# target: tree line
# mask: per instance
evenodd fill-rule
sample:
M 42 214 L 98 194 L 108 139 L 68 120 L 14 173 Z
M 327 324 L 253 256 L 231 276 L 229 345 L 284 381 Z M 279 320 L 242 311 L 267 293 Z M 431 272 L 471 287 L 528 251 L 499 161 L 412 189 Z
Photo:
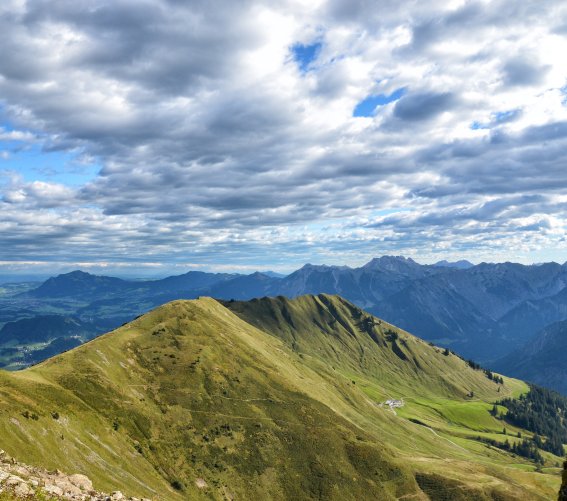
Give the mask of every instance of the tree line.
M 481 442 L 485 443 L 498 448 L 532 460 L 537 463 L 543 465 L 544 463 L 544 459 L 539 450 L 537 445 L 532 440 L 525 438 L 520 442 L 516 442 L 512 443 L 507 439 L 503 442 L 488 438 L 478 436 L 476 439 Z
M 567 398 L 553 391 L 530 384 L 530 391 L 516 399 L 506 398 L 496 403 L 507 408 L 507 412 L 500 416 L 506 422 L 525 429 L 534 433 L 532 440 L 533 444 L 540 449 L 550 452 L 558 456 L 564 456 L 564 446 L 567 442 Z M 544 441 L 542 437 L 547 437 Z

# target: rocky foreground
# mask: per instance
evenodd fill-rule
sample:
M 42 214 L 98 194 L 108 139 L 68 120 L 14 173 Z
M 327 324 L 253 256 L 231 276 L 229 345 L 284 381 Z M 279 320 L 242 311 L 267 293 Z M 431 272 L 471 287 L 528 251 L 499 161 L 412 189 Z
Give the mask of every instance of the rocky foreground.
M 0 449 L 0 499 L 33 499 L 91 501 L 150 501 L 126 496 L 119 491 L 108 494 L 95 491 L 91 481 L 87 476 L 80 474 L 67 475 L 59 471 L 49 471 L 39 468 L 21 464 Z

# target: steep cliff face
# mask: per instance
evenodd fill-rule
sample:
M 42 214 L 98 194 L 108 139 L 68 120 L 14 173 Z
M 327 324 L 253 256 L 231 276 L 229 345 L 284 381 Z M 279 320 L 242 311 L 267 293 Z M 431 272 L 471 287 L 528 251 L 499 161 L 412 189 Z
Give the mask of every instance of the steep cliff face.
M 562 479 L 562 485 L 560 490 L 559 495 L 558 501 L 567 501 L 567 461 L 565 461 L 564 464 L 564 469 Z

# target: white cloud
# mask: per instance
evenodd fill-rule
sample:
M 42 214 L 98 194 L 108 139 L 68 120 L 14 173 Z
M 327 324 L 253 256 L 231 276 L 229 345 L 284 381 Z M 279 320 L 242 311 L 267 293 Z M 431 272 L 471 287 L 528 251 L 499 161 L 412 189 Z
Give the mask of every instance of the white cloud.
M 0 128 L 0 141 L 32 142 L 96 159 L 103 167 L 98 177 L 78 189 L 54 183 L 13 181 L 0 188 L 0 208 L 7 238 L 0 259 L 17 255 L 29 261 L 66 256 L 74 263 L 95 256 L 108 261 L 121 261 L 125 254 L 142 261 L 147 254 L 166 261 L 221 261 L 244 267 L 245 260 L 309 260 L 313 254 L 353 261 L 380 252 L 419 253 L 459 248 L 461 253 L 499 252 L 520 242 L 524 253 L 545 245 L 560 249 L 565 238 L 560 221 L 566 216 L 566 204 L 551 202 L 566 189 L 567 108 L 563 89 L 567 83 L 566 38 L 559 33 L 567 23 L 567 8 L 563 2 L 548 0 L 537 4 L 494 1 L 382 2 L 380 8 L 366 0 L 286 1 L 271 3 L 194 2 L 190 7 L 168 0 L 93 2 L 37 2 L 13 1 L 0 7 L 0 38 L 5 56 L 0 61 L 0 104 L 13 128 Z M 371 93 L 388 95 L 402 87 L 407 92 L 399 101 L 378 107 L 374 118 L 352 117 L 355 105 Z M 291 45 L 321 41 L 323 47 L 309 72 L 301 74 L 291 57 Z M 517 196 L 534 196 L 521 216 L 513 215 Z M 377 210 L 401 207 L 412 211 L 375 218 Z M 488 221 L 489 201 L 499 201 L 504 208 Z M 515 111 L 514 119 L 498 120 L 499 113 Z

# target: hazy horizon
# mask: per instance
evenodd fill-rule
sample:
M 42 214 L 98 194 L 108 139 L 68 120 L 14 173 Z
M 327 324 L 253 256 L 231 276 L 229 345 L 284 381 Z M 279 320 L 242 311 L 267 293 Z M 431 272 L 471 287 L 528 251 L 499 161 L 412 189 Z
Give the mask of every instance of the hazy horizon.
M 375 256 L 367 261 L 354 263 L 305 262 L 290 268 L 262 267 L 253 264 L 236 267 L 229 265 L 186 265 L 180 264 L 173 266 L 166 264 L 142 266 L 135 264 L 125 267 L 118 267 L 110 265 L 102 265 L 94 263 L 78 263 L 72 264 L 66 263 L 54 266 L 52 262 L 48 267 L 27 271 L 23 269 L 11 269 L 0 265 L 0 283 L 8 283 L 11 277 L 21 277 L 31 280 L 43 280 L 60 274 L 64 274 L 76 271 L 81 271 L 96 275 L 111 276 L 128 279 L 158 279 L 174 275 L 180 275 L 192 271 L 197 271 L 211 273 L 219 273 L 250 274 L 255 272 L 266 273 L 275 273 L 281 275 L 287 275 L 307 265 L 322 266 L 345 266 L 349 268 L 358 268 L 363 266 L 373 259 L 386 256 L 409 258 L 421 265 L 431 265 L 443 261 L 454 263 L 458 261 L 468 261 L 474 266 L 482 263 L 499 264 L 509 262 L 531 266 L 535 266 L 553 262 L 561 265 L 565 262 L 554 261 L 536 262 L 527 262 L 523 263 L 509 260 L 497 261 L 474 261 L 466 259 L 454 259 L 422 260 L 414 257 L 390 254 L 390 255 Z

